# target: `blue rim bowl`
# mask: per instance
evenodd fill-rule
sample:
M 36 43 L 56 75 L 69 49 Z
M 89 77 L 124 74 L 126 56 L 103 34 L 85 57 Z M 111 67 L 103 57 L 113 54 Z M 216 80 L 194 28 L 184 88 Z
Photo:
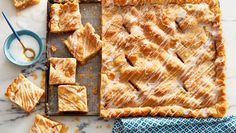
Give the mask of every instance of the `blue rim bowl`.
M 24 62 L 18 61 L 11 56 L 13 55 L 11 55 L 9 50 L 12 43 L 14 39 L 16 39 L 15 35 L 13 34 L 9 35 L 7 39 L 5 40 L 4 47 L 4 53 L 7 59 L 12 63 L 19 66 L 27 66 L 31 65 L 35 63 L 39 60 L 42 55 L 44 50 L 44 46 L 41 38 L 35 33 L 31 31 L 27 30 L 21 30 L 16 32 L 20 35 L 18 36 L 27 35 L 33 37 L 38 42 L 39 48 L 39 52 L 33 60 L 28 62 Z

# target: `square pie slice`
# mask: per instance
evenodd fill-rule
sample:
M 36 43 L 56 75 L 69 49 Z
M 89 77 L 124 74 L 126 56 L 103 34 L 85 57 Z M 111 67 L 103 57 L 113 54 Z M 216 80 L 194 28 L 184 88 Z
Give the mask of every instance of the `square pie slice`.
M 86 88 L 85 86 L 75 85 L 60 85 L 58 88 L 58 108 L 60 112 L 88 112 L 87 101 L 87 95 Z
M 81 17 L 79 8 L 79 4 L 70 2 L 66 2 L 65 4 L 52 4 L 50 10 L 50 19 L 49 24 L 50 32 L 56 33 L 61 32 L 74 31 L 82 26 L 81 21 Z
M 41 115 L 37 114 L 35 118 L 35 120 L 33 126 L 31 128 L 30 133 L 62 133 L 63 129 L 63 124 L 49 119 Z
M 63 84 L 74 84 L 76 81 L 76 59 L 74 58 L 58 58 L 52 57 L 49 59 L 50 65 L 49 83 L 50 85 Z
M 41 0 L 14 0 L 14 6 L 18 9 L 23 9 L 30 6 L 38 4 L 40 1 Z
M 100 117 L 111 118 L 134 116 L 157 116 L 194 117 L 223 117 L 226 112 L 227 106 L 225 91 L 225 54 L 224 45 L 222 39 L 221 16 L 218 0 L 171 0 L 167 1 L 159 0 L 144 0 L 140 1 L 126 0 L 102 0 L 102 39 L 103 43 L 102 54 L 101 84 L 100 103 Z
M 44 90 L 40 88 L 35 85 L 21 74 L 9 85 L 5 94 L 5 96 L 6 96 L 14 103 L 21 107 L 24 111 L 29 112 L 31 112 L 36 105 L 39 101 L 41 97 L 44 93 Z
M 79 29 L 72 34 L 74 35 L 69 36 L 67 40 L 64 41 L 65 44 L 69 50 L 72 55 L 82 64 L 86 63 L 86 60 L 95 54 L 100 50 L 102 45 L 102 41 L 100 39 L 99 35 L 95 34 L 95 30 L 90 23 L 87 23 L 84 27 Z

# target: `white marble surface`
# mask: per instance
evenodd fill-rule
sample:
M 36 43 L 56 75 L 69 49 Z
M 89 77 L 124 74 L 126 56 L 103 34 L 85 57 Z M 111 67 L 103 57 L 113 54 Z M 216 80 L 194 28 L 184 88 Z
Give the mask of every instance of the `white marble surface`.
M 41 75 L 41 70 L 45 69 L 42 64 L 43 60 L 39 61 L 41 62 L 36 65 L 31 67 L 18 67 L 8 62 L 4 56 L 3 51 L 1 46 L 0 49 L 0 133 L 24 133 L 28 132 L 33 122 L 36 113 L 44 114 L 44 104 L 40 104 L 34 112 L 30 114 L 26 114 L 18 108 L 12 105 L 10 101 L 6 99 L 4 95 L 6 88 L 13 79 L 21 72 L 22 72 L 29 76 L 32 81 L 39 85 L 40 85 Z M 225 41 L 225 45 L 227 58 L 227 88 L 226 90 L 229 107 L 227 115 L 236 115 L 236 95 L 235 91 L 236 85 L 236 63 L 235 59 L 236 55 L 236 8 L 235 9 L 236 1 L 234 0 L 224 0 L 220 2 L 222 11 L 223 29 Z M 16 11 L 12 4 L 12 0 L 0 0 L 0 11 L 4 11 L 9 17 L 16 29 L 28 29 L 33 31 L 40 35 L 44 39 L 46 36 L 46 4 L 47 0 L 41 0 L 40 4 L 20 12 Z M 102 120 L 98 117 L 65 116 L 58 117 L 54 117 L 52 118 L 60 121 L 65 124 L 69 128 L 68 133 L 74 133 L 77 129 L 81 132 L 93 132 L 102 133 L 111 132 L 112 125 L 114 121 L 113 120 L 107 121 Z M 0 16 L 0 43 L 3 47 L 4 42 L 7 37 L 11 32 L 7 25 L 2 16 Z M 35 72 L 33 71 L 38 70 Z

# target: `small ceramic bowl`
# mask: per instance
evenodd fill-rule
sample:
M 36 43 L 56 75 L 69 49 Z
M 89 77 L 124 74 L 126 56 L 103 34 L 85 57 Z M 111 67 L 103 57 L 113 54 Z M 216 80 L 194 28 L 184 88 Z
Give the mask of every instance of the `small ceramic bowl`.
M 44 49 L 44 45 L 40 37 L 35 33 L 31 31 L 27 30 L 21 30 L 16 32 L 20 35 L 18 36 L 27 35 L 33 37 L 38 43 L 39 47 L 39 51 L 38 53 L 32 61 L 24 62 L 19 61 L 13 58 L 13 57 L 10 52 L 10 50 L 9 50 L 11 45 L 12 45 L 13 40 L 16 39 L 15 35 L 13 34 L 9 35 L 7 39 L 6 38 L 4 46 L 3 50 L 4 48 L 4 53 L 7 59 L 14 64 L 18 65 L 19 66 L 27 66 L 31 65 L 35 63 L 39 60 L 43 53 Z

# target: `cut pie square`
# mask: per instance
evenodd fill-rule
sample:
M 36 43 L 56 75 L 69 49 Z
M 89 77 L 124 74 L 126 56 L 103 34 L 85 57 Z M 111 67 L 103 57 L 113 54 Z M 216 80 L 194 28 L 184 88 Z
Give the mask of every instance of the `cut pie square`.
M 75 85 L 60 85 L 58 88 L 58 108 L 60 112 L 88 112 L 87 101 L 87 95 L 86 88 L 85 86 Z
M 63 84 L 74 84 L 76 81 L 76 59 L 74 58 L 59 58 L 51 57 L 49 60 L 50 66 L 49 83 L 50 85 Z
M 101 48 L 102 44 L 102 42 L 99 35 L 95 34 L 95 30 L 90 23 L 87 23 L 84 27 L 79 29 L 72 34 L 74 35 L 69 36 L 67 40 L 64 41 L 65 44 L 69 50 L 72 55 L 82 64 L 86 63 L 86 60 L 97 53 Z
M 30 6 L 37 4 L 41 1 L 39 0 L 14 0 L 14 6 L 18 9 L 23 9 Z
M 63 124 L 49 119 L 41 115 L 37 114 L 35 118 L 35 120 L 33 126 L 31 128 L 30 133 L 62 133 L 63 129 Z
M 224 45 L 222 40 L 221 17 L 218 0 L 171 0 L 167 1 L 159 0 L 150 1 L 146 0 L 142 1 L 123 0 L 119 1 L 102 0 L 102 40 L 104 43 L 102 50 L 101 90 L 100 103 L 100 116 L 107 118 L 135 116 L 156 116 L 205 117 L 223 117 L 226 112 L 227 106 L 225 92 L 225 54 Z
M 29 112 L 31 112 L 36 105 L 39 101 L 41 97 L 44 93 L 44 90 L 40 88 L 35 85 L 21 74 L 8 86 L 6 93 L 4 94 L 14 103 L 21 107 L 24 111 Z
M 51 7 L 50 12 L 50 16 L 49 27 L 51 32 L 56 33 L 61 32 L 74 31 L 82 26 L 81 21 L 81 17 L 79 8 L 79 4 L 70 2 L 66 2 L 65 4 L 52 4 Z

